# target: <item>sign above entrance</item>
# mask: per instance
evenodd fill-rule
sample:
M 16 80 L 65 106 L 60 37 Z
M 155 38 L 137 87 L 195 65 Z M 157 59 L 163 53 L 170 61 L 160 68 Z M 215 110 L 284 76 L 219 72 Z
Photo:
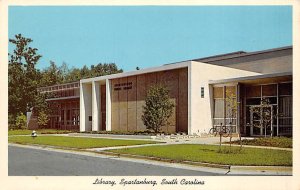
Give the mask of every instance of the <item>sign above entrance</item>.
M 132 89 L 132 82 L 128 82 L 126 83 L 119 83 L 114 85 L 114 90 L 116 91 L 123 90 L 127 90 Z

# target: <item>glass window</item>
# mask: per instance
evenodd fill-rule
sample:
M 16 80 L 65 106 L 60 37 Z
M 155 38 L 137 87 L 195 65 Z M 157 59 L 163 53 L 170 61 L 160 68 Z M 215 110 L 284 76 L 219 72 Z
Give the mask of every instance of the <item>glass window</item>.
M 260 105 L 261 101 L 261 98 L 251 98 L 246 100 L 246 105 Z
M 214 98 L 223 98 L 223 87 L 214 87 L 213 90 Z
M 214 118 L 224 118 L 224 99 L 215 99 L 214 102 L 215 102 L 214 107 Z
M 282 83 L 280 84 L 279 85 L 279 95 L 292 95 L 292 83 Z
M 61 121 L 63 125 L 64 123 L 64 119 L 65 121 L 64 114 L 64 110 L 61 110 Z
M 67 122 L 68 126 L 70 123 L 71 115 L 71 111 L 69 110 L 67 110 Z

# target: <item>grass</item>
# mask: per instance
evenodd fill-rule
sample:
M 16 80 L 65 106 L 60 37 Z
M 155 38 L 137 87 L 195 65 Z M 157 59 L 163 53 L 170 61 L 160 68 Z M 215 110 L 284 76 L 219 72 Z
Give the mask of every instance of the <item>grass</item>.
M 292 148 L 293 146 L 292 138 L 284 137 L 271 137 L 273 138 L 267 137 L 269 138 L 257 138 L 250 140 L 246 139 L 242 140 L 242 144 L 245 145 L 262 146 L 274 147 L 287 148 Z M 240 144 L 240 141 L 234 141 L 231 143 L 236 144 Z
M 47 129 L 38 129 L 34 131 L 38 132 L 36 133 L 39 134 L 65 134 L 70 133 L 73 131 L 63 130 Z M 33 130 L 22 130 L 18 129 L 20 130 L 10 130 L 8 131 L 8 135 L 29 135 L 31 134 Z
M 149 144 L 158 143 L 154 141 L 134 140 L 123 140 L 115 139 L 95 138 L 73 137 L 50 136 L 39 136 L 34 139 L 32 137 L 28 136 L 12 136 L 8 138 L 8 142 L 12 143 L 23 144 L 31 144 L 46 145 L 64 147 L 77 148 L 81 149 L 86 148 L 95 148 L 108 147 L 119 146 L 134 145 L 145 144 Z
M 238 151 L 239 147 L 232 147 L 233 153 L 228 152 L 229 147 L 222 147 L 223 150 L 220 152 L 218 151 L 219 147 L 214 145 L 205 145 L 184 144 L 180 145 L 176 145 L 154 146 L 134 148 L 128 148 L 113 150 L 108 150 L 116 153 L 125 153 L 135 155 L 139 155 L 171 159 L 177 161 L 184 161 L 184 160 L 218 164 L 240 165 L 271 166 L 292 166 L 292 151 L 274 150 L 269 149 L 251 148 L 243 148 L 242 151 Z

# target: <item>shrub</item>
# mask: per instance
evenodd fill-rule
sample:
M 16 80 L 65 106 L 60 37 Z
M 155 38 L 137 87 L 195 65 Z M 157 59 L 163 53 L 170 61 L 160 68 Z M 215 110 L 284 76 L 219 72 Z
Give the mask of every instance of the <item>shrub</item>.
M 269 137 L 265 138 L 261 138 L 249 139 L 244 139 L 242 143 L 246 145 L 261 146 L 275 147 L 288 148 L 292 148 L 293 146 L 293 140 L 292 138 L 282 137 Z M 237 144 L 239 143 L 239 141 L 235 141 L 232 143 Z
M 48 115 L 43 111 L 41 111 L 40 113 L 39 111 L 38 120 L 38 124 L 41 128 L 45 128 L 43 127 L 47 126 L 49 119 Z
M 27 120 L 26 116 L 22 113 L 20 113 L 16 118 L 16 127 L 19 129 L 26 129 L 27 127 Z
M 9 114 L 8 117 L 8 129 L 11 130 L 16 129 L 16 122 L 15 117 L 11 114 Z

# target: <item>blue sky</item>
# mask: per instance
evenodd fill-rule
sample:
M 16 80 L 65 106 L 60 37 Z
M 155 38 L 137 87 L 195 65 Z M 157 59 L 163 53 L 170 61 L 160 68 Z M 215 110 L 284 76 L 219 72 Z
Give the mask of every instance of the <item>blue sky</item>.
M 77 6 L 69 7 L 63 6 L 59 7 L 23 6 L 10 6 L 9 11 L 9 38 L 20 32 L 23 36 L 33 38 L 32 46 L 39 49 L 39 53 L 43 56 L 37 67 L 41 69 L 49 66 L 49 60 L 55 61 L 59 65 L 63 62 L 67 63 L 69 67 L 76 67 L 80 68 L 84 65 L 113 62 L 126 71 L 135 70 L 136 67 L 145 68 L 175 62 L 242 50 L 247 51 L 254 51 L 292 45 L 292 6 L 180 6 L 116 6 Z M 13 50 L 10 45 L 9 50 Z

